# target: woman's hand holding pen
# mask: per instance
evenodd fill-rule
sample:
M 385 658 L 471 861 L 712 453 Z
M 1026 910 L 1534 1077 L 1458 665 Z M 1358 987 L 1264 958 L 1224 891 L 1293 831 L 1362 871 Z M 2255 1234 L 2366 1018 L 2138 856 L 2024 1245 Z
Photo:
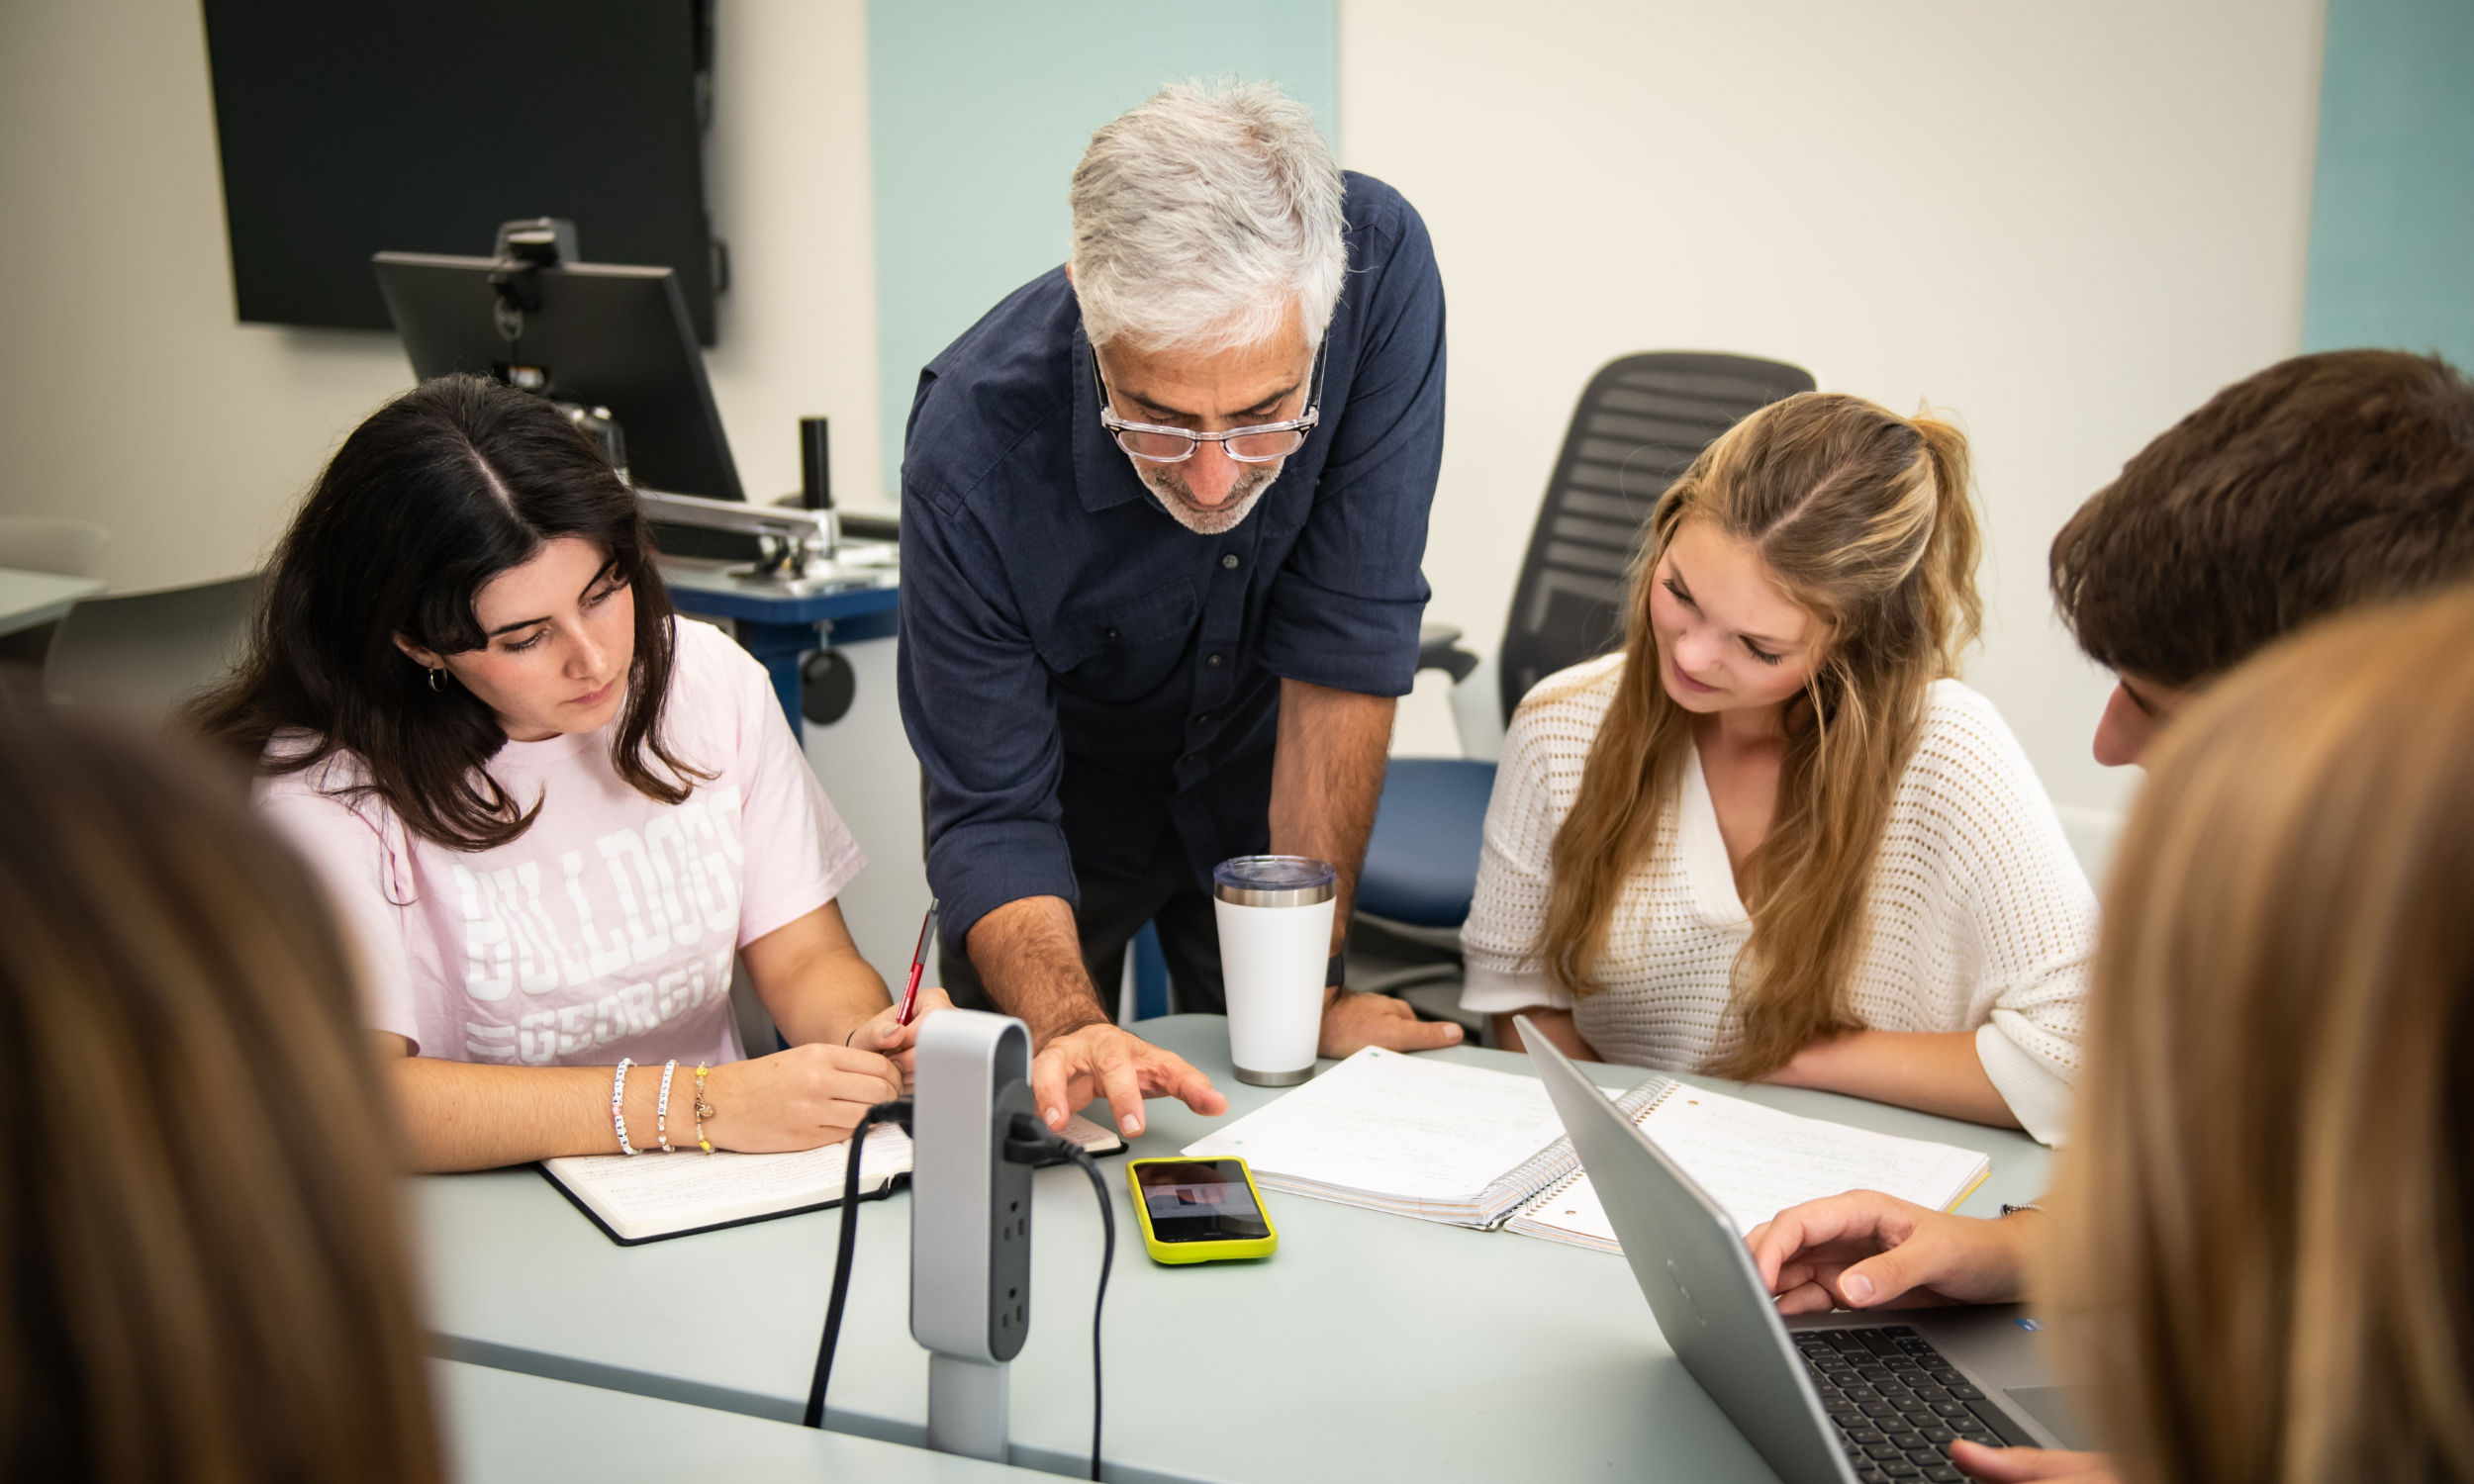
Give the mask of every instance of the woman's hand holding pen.
M 902 1023 L 900 1000 L 852 1031 L 849 1044 L 855 1048 L 874 1051 L 894 1062 L 900 1067 L 903 1093 L 907 1094 L 913 1089 L 915 1046 L 920 1024 L 930 1014 L 953 1005 L 943 989 L 923 986 L 917 992 L 915 1011 L 907 1024 Z
M 908 1094 L 915 1084 L 915 1049 L 920 1023 L 932 1012 L 953 1007 L 950 998 L 941 988 L 922 987 L 926 956 L 934 939 L 940 906 L 933 898 L 925 912 L 903 991 L 894 997 L 893 1003 L 845 1033 L 843 1040 L 846 1047 L 877 1053 L 898 1067 L 901 1094 Z
M 952 1003 L 942 988 L 921 987 L 909 1023 L 901 1023 L 901 1003 L 891 1004 L 847 1032 L 847 1045 L 808 1044 L 769 1056 L 714 1067 L 707 1078 L 707 1103 L 715 1110 L 704 1129 L 715 1148 L 757 1153 L 805 1150 L 846 1139 L 869 1107 L 911 1092 L 915 1045 L 921 1021 Z M 673 1093 L 670 1125 L 674 1146 L 693 1149 L 692 1118 L 693 1082 L 683 1075 Z
M 707 1076 L 705 1100 L 714 1113 L 704 1121 L 704 1135 L 715 1148 L 752 1153 L 805 1151 L 847 1139 L 869 1108 L 900 1095 L 905 1070 L 878 1051 L 822 1043 L 802 1045 L 768 1056 L 712 1067 Z M 673 1148 L 694 1151 L 694 1082 L 683 1066 L 672 1094 L 669 1128 Z M 852 1038 L 857 1041 L 867 1033 L 864 1025 Z

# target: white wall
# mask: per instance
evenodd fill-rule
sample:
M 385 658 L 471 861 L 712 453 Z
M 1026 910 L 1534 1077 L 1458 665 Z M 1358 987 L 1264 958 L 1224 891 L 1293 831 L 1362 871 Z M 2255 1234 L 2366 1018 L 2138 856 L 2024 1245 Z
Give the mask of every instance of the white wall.
M 874 507 L 892 486 L 891 469 L 880 469 L 867 57 L 863 0 L 720 0 L 716 16 L 715 111 L 708 150 L 708 196 L 717 231 L 730 244 L 733 286 L 719 301 L 718 344 L 708 353 L 708 369 L 748 498 L 760 502 L 800 488 L 797 418 L 821 415 L 831 417 L 833 479 L 837 500 Z
M 1967 677 L 2001 705 L 2057 801 L 2099 808 L 2119 801 L 2135 778 L 2095 766 L 2087 744 L 2109 681 L 2084 663 L 2051 616 L 2043 581 L 2046 548 L 2061 521 L 2131 454 L 2225 383 L 2298 349 L 2321 26 L 2318 0 L 2094 0 L 2062 8 L 1984 4 L 1977 0 L 1789 0 L 1763 5 L 1343 0 L 1340 57 L 1344 160 L 1402 189 L 1433 230 L 1451 308 L 1451 420 L 1426 568 L 1437 594 L 1429 618 L 1460 623 L 1490 650 L 1504 620 L 1520 551 L 1575 396 L 1594 368 L 1622 352 L 1659 348 L 1730 348 L 1803 363 L 1827 385 L 1907 410 L 1923 399 L 1955 413 L 1974 437 L 1989 534 L 1987 638 Z M 1403 746 L 1449 751 L 1449 722 L 1431 692 L 1403 711 Z
M 839 814 L 868 857 L 868 867 L 837 899 L 860 951 L 899 992 L 930 898 L 925 873 L 919 768 L 907 742 L 895 697 L 897 641 L 887 637 L 842 646 L 853 667 L 857 700 L 844 718 L 830 726 L 805 728 L 805 753 Z
M 101 574 L 120 588 L 163 586 L 249 571 L 332 446 L 359 417 L 412 380 L 392 337 L 361 332 L 297 330 L 235 324 L 201 9 L 191 0 L 33 0 L 0 8 L 0 510 L 94 518 L 115 531 Z
M 412 382 L 400 348 L 387 333 L 291 329 L 235 323 L 201 7 L 193 0 L 14 0 L 0 7 L 0 510 L 85 516 L 115 530 L 102 575 L 123 590 L 205 580 L 252 568 L 333 447 L 366 412 Z M 721 0 L 709 189 L 717 229 L 731 243 L 737 285 L 720 303 L 721 341 L 708 362 L 745 484 L 759 498 L 797 488 L 796 417 L 832 416 L 836 489 L 856 494 L 879 491 L 864 22 L 861 0 Z

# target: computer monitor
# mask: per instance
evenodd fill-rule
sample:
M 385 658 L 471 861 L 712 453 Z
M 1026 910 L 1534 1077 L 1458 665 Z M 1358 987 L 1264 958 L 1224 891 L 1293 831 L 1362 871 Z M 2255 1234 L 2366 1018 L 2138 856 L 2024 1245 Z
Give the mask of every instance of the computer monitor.
M 565 402 L 610 409 L 621 432 L 630 479 L 643 488 L 714 499 L 745 500 L 679 287 L 670 268 L 577 263 L 538 267 L 522 275 L 537 308 L 506 310 L 491 277 L 510 265 L 490 258 L 380 251 L 372 259 L 382 294 L 417 376 L 423 380 L 458 372 L 506 379 Z

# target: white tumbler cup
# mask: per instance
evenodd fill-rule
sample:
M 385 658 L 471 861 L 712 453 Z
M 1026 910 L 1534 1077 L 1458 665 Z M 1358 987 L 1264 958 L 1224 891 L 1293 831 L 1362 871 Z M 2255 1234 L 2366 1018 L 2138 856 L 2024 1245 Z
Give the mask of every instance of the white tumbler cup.
M 1234 1074 L 1241 1082 L 1284 1087 L 1311 1078 L 1318 1045 L 1336 891 L 1336 872 L 1328 863 L 1294 856 L 1248 856 L 1225 861 L 1214 871 L 1214 894 Z

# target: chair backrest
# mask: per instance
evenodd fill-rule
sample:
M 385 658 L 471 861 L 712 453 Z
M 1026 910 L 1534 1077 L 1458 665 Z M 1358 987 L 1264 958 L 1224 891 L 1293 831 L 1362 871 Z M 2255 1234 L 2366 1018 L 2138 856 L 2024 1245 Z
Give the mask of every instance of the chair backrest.
M 46 516 L 0 515 L 0 568 L 75 577 L 91 577 L 111 534 L 106 527 L 89 521 Z
M 1621 357 L 1596 372 L 1581 395 L 1548 486 L 1518 581 L 1498 662 L 1502 712 L 1507 723 L 1522 696 L 1544 677 L 1614 648 L 1623 638 L 1626 575 L 1655 503 L 1710 442 L 1743 417 L 1771 402 L 1817 388 L 1811 373 L 1785 363 L 1718 353 L 1653 352 Z
M 252 575 L 177 589 L 81 600 L 60 621 L 45 666 L 45 692 L 52 702 L 112 710 L 135 721 L 161 725 L 181 701 L 220 679 L 239 659 L 260 579 Z

